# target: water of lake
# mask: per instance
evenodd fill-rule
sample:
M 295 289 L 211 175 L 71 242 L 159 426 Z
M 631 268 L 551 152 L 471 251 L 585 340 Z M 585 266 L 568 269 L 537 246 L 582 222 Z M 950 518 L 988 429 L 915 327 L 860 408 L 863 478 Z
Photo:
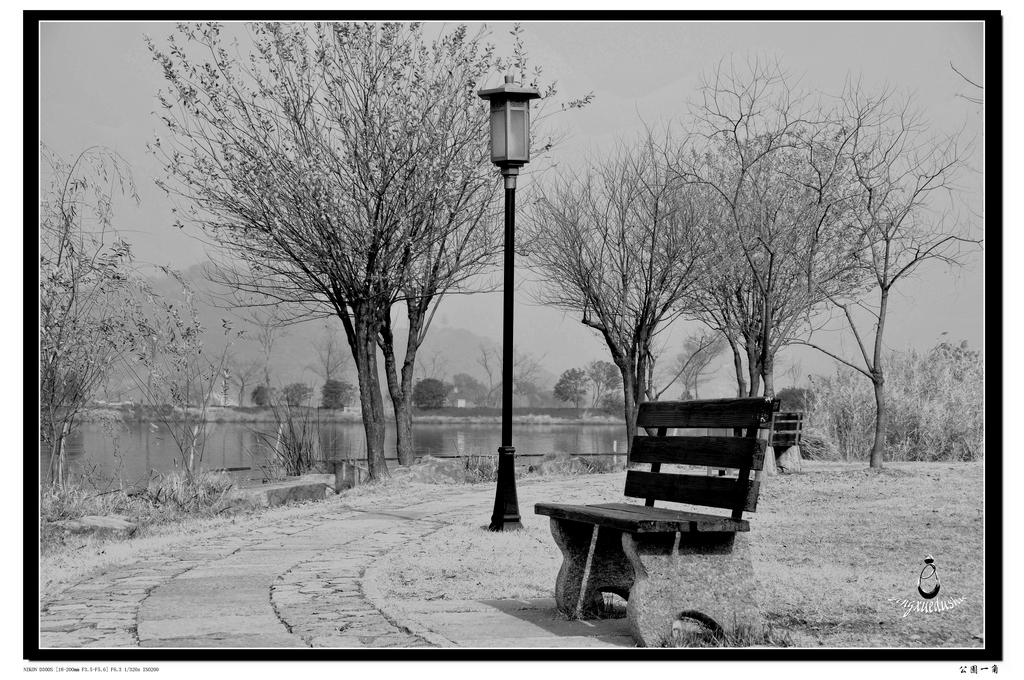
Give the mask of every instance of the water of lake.
M 71 474 L 75 476 L 87 475 L 91 480 L 103 484 L 108 480 L 120 480 L 128 484 L 145 482 L 151 471 L 166 472 L 181 466 L 180 453 L 170 433 L 164 426 L 152 423 L 120 423 L 114 426 L 86 422 L 72 435 L 67 448 Z M 579 454 L 625 452 L 625 429 L 620 425 L 538 425 L 516 424 L 513 428 L 513 438 L 517 453 L 525 458 L 552 453 Z M 251 468 L 234 474 L 238 477 L 258 478 L 263 475 L 259 468 L 268 459 L 267 434 L 272 440 L 277 427 L 272 423 L 209 423 L 202 467 L 206 469 Z M 500 440 L 500 424 L 423 423 L 414 425 L 415 454 L 439 456 L 496 454 Z M 320 423 L 321 444 L 327 458 L 365 459 L 365 438 L 362 424 L 357 422 Z M 395 431 L 389 426 L 386 435 L 386 450 L 389 458 L 394 456 Z M 41 460 L 41 469 L 45 470 L 47 460 Z

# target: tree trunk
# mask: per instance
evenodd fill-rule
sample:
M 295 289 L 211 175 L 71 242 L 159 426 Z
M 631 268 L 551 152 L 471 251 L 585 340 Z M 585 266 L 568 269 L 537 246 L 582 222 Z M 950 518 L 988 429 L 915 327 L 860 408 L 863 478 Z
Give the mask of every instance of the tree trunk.
M 883 467 L 883 454 L 887 425 L 888 413 L 884 390 L 884 375 L 882 363 L 883 336 L 887 311 L 889 289 L 882 287 L 880 294 L 880 300 L 873 352 L 872 380 L 873 384 L 876 404 L 876 413 L 875 434 L 870 456 L 870 468 L 880 469 Z
M 775 394 L 774 389 L 774 355 L 769 354 L 764 358 L 761 369 L 761 375 L 763 379 L 764 387 L 764 396 L 767 398 L 774 398 Z
M 378 480 L 389 476 L 384 454 L 385 418 L 382 393 L 380 387 L 376 353 L 379 324 L 373 322 L 372 314 L 361 314 L 359 309 L 353 316 L 354 338 L 353 357 L 356 363 L 362 412 L 362 419 L 366 438 L 368 475 L 371 480 Z
M 400 379 L 397 368 L 394 348 L 389 329 L 386 333 L 382 333 L 382 340 L 380 344 L 385 360 L 385 373 L 390 397 L 393 405 L 396 425 L 396 450 L 400 465 L 411 465 L 414 461 L 412 426 L 412 417 L 410 399 L 411 391 L 411 372 L 407 372 L 404 365 Z
M 733 356 L 734 367 L 737 383 L 737 397 L 743 398 L 747 393 L 747 382 L 744 373 L 742 357 L 739 348 L 733 338 L 727 335 L 727 339 L 729 343 Z
M 748 341 L 746 344 L 746 349 L 748 362 L 747 369 L 749 380 L 749 384 L 748 397 L 757 397 L 760 387 L 760 362 L 756 348 L 752 342 Z
M 624 401 L 624 415 L 626 423 L 627 439 L 627 452 L 631 451 L 633 440 L 637 433 L 637 415 L 644 388 L 644 381 L 642 372 L 644 368 L 632 355 L 620 355 L 613 357 L 622 377 Z
M 409 324 L 405 353 L 400 373 L 397 367 L 393 334 L 389 315 L 384 318 L 380 334 L 380 346 L 385 358 L 385 372 L 389 391 L 394 409 L 396 425 L 396 448 L 400 465 L 408 466 L 414 464 L 415 458 L 413 432 L 412 407 L 411 401 L 415 371 L 415 360 L 422 338 L 425 310 L 423 299 L 415 302 L 407 301 L 407 313 Z
M 397 441 L 397 453 L 400 465 L 406 466 L 411 465 L 415 462 L 411 397 L 413 375 L 412 370 L 407 371 L 403 366 L 401 381 L 401 398 L 398 400 L 392 399 L 395 410 Z
M 879 370 L 873 379 L 873 383 L 876 406 L 876 419 L 874 439 L 870 455 L 870 467 L 879 469 L 883 467 L 883 453 L 887 423 L 887 406 L 884 391 L 884 378 Z
M 631 451 L 633 440 L 637 433 L 636 417 L 638 408 L 635 397 L 635 391 L 634 378 L 631 371 L 623 367 L 620 367 L 623 381 L 624 407 L 624 415 L 626 423 L 627 439 L 627 454 Z

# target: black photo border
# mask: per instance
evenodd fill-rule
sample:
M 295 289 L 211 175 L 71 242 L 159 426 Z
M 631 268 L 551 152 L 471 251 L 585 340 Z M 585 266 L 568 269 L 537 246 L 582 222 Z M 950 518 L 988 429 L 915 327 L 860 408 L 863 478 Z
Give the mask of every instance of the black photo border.
M 527 22 L 532 21 L 848 21 L 982 21 L 985 27 L 985 261 L 986 451 L 984 493 L 985 599 L 983 648 L 876 648 L 552 649 L 500 648 L 476 649 L 134 648 L 39 648 L 38 479 L 31 472 L 38 469 L 38 450 L 28 444 L 38 427 L 36 408 L 24 408 L 25 454 L 23 560 L 23 659 L 42 662 L 302 661 L 561 660 L 612 661 L 721 660 L 740 661 L 949 661 L 967 663 L 1003 660 L 1003 478 L 1002 415 L 1003 175 L 1003 24 L 1001 12 L 985 10 L 909 11 L 729 10 L 713 11 L 367 10 L 322 11 L 190 10 L 27 10 L 23 12 L 24 58 L 24 178 L 39 177 L 38 137 L 39 133 L 39 24 L 48 21 L 354 20 Z M 26 245 L 24 283 L 25 367 L 37 365 L 38 336 L 30 334 L 31 310 L 39 308 L 33 257 Z M 24 181 L 25 244 L 33 243 L 32 235 L 38 228 L 29 207 L 38 201 L 38 186 Z M 30 405 L 38 401 L 38 383 L 26 373 L 23 404 Z

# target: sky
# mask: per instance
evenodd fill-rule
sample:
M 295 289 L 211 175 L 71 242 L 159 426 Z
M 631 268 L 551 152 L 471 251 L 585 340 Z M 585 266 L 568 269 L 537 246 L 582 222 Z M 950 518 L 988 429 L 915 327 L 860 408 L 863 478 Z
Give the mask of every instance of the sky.
M 564 134 L 549 160 L 560 170 L 576 168 L 610 148 L 618 139 L 631 139 L 647 126 L 657 127 L 679 121 L 696 92 L 701 74 L 724 59 L 763 55 L 775 58 L 808 89 L 835 93 L 847 77 L 859 78 L 869 90 L 887 85 L 911 96 L 937 132 L 962 128 L 968 136 L 983 140 L 981 109 L 956 95 L 970 90 L 950 67 L 950 62 L 975 82 L 984 82 L 982 25 L 964 23 L 624 22 L 524 22 L 524 35 L 531 62 L 542 66 L 544 78 L 558 82 L 560 96 L 577 97 L 593 92 L 593 102 L 582 110 L 555 115 L 548 120 Z M 94 144 L 116 149 L 133 168 L 141 204 L 116 203 L 114 224 L 133 245 L 139 262 L 184 267 L 206 260 L 204 246 L 190 231 L 173 228 L 169 202 L 152 182 L 162 171 L 145 148 L 160 129 L 153 112 L 162 77 L 144 45 L 144 34 L 160 40 L 173 31 L 172 24 L 104 23 L 43 24 L 40 43 L 40 139 L 66 157 Z M 971 257 L 961 270 L 930 266 L 899 290 L 890 308 L 887 345 L 894 349 L 926 349 L 942 339 L 966 340 L 974 347 L 984 346 L 984 252 Z M 603 342 L 574 317 L 533 303 L 528 273 L 517 269 L 516 345 L 543 358 L 542 363 L 555 374 L 593 359 L 608 359 Z M 455 296 L 444 302 L 434 322 L 500 339 L 501 326 L 500 295 Z M 807 348 L 791 348 L 780 354 L 776 385 L 798 382 L 808 373 L 828 373 L 835 362 Z M 965 202 L 982 215 L 983 178 L 979 172 L 962 181 Z M 823 343 L 852 357 L 849 336 L 838 331 L 825 337 Z M 489 25 L 499 50 L 510 51 L 509 24 Z M 664 335 L 669 350 L 697 325 L 682 323 Z M 724 359 L 714 383 L 726 394 L 731 380 Z M 520 181 L 521 190 L 540 178 L 527 172 Z M 971 229 L 983 236 L 983 223 L 975 217 Z

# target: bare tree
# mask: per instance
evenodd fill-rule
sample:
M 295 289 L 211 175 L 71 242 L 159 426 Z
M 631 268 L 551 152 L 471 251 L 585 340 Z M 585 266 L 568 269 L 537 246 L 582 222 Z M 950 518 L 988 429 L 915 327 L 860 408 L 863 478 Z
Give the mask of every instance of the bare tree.
M 274 347 L 280 337 L 288 333 L 285 325 L 287 317 L 282 314 L 278 306 L 272 305 L 258 306 L 254 303 L 249 303 L 253 305 L 245 309 L 240 315 L 243 320 L 252 327 L 251 336 L 258 345 L 261 359 L 260 364 L 263 375 L 263 384 L 267 390 L 271 390 L 271 370 Z
M 410 464 L 414 461 L 411 401 L 416 359 L 438 305 L 446 295 L 468 292 L 467 284 L 480 285 L 476 276 L 492 265 L 502 246 L 495 205 L 499 184 L 489 157 L 489 111 L 467 83 L 481 82 L 494 71 L 508 69 L 518 72 L 520 81 L 543 90 L 543 101 L 533 114 L 531 129 L 536 157 L 545 155 L 557 140 L 541 134 L 538 122 L 545 117 L 543 110 L 558 92 L 554 82 L 540 88 L 541 68 L 530 69 L 520 24 L 512 27 L 513 52 L 509 61 L 495 58 L 491 47 L 482 45 L 480 33 L 471 38 L 463 25 L 441 37 L 429 56 L 424 52 L 417 63 L 416 76 L 422 83 L 417 102 L 417 126 L 408 132 L 422 155 L 423 169 L 413 178 L 418 182 L 407 200 L 407 212 L 418 247 L 408 247 L 397 267 L 404 273 L 395 289 L 392 306 L 404 307 L 407 324 L 403 357 L 397 358 L 391 312 L 384 316 L 379 341 L 384 360 L 388 387 L 395 413 L 397 454 L 401 464 Z M 561 111 L 586 106 L 589 97 L 562 102 Z
M 866 280 L 877 300 L 872 306 L 854 297 L 829 296 L 832 302 L 841 310 L 859 349 L 859 360 L 847 359 L 808 340 L 804 342 L 860 373 L 872 382 L 876 406 L 875 433 L 870 455 L 870 467 L 882 468 L 888 412 L 886 401 L 883 353 L 889 299 L 895 287 L 927 263 L 934 262 L 955 266 L 962 264 L 965 249 L 980 245 L 981 240 L 973 237 L 951 217 L 957 176 L 966 168 L 967 146 L 959 132 L 942 138 L 931 133 L 925 120 L 913 111 L 909 100 L 900 101 L 889 90 L 869 95 L 853 83 L 844 92 L 842 126 L 849 131 L 850 143 L 844 147 L 853 199 L 849 212 L 849 229 L 855 233 L 859 248 L 853 258 L 856 273 Z M 867 315 L 871 334 L 857 318 L 857 311 Z
M 497 347 L 485 345 L 481 343 L 478 349 L 477 363 L 483 369 L 487 379 L 486 405 L 490 407 L 497 407 L 501 388 L 501 355 Z
M 390 306 L 401 300 L 414 300 L 408 309 L 425 317 L 437 285 L 443 291 L 468 258 L 456 236 L 467 232 L 467 211 L 497 180 L 484 181 L 478 161 L 485 153 L 480 133 L 460 137 L 484 113 L 484 103 L 472 97 L 479 76 L 493 67 L 493 50 L 460 27 L 429 43 L 418 24 L 267 24 L 249 25 L 254 52 L 242 57 L 225 47 L 221 25 L 179 26 L 184 45 L 172 37 L 166 50 L 150 45 L 171 89 L 161 99 L 169 139 L 158 139 L 154 146 L 174 180 L 166 188 L 191 202 L 189 213 L 226 255 L 224 282 L 243 291 L 256 292 L 293 305 L 308 317 L 335 315 L 341 320 L 356 364 L 371 479 L 388 475 L 384 457 L 384 410 L 377 365 L 379 334 L 390 332 Z M 428 323 L 409 329 L 418 341 Z
M 399 266 L 405 273 L 392 301 L 404 307 L 407 326 L 401 367 L 396 356 L 393 321 L 390 311 L 384 317 L 378 340 L 383 354 L 388 387 L 395 413 L 397 451 L 400 464 L 409 465 L 414 461 L 411 402 L 417 353 L 425 338 L 439 303 L 447 295 L 465 291 L 466 284 L 491 264 L 500 247 L 494 209 L 497 184 L 487 148 L 487 111 L 478 105 L 475 93 L 464 84 L 481 80 L 494 65 L 482 52 L 478 40 L 466 40 L 457 32 L 445 58 L 438 58 L 427 73 L 433 78 L 433 88 L 427 95 L 430 109 L 419 131 L 424 147 L 430 149 L 430 164 L 423 169 L 419 192 L 410 200 L 409 219 L 415 223 L 419 241 L 418 248 L 410 244 Z M 453 77 L 453 63 L 461 65 L 461 73 Z
M 408 403 L 416 353 L 441 295 L 457 291 L 494 248 L 489 212 L 498 177 L 488 166 L 486 142 L 486 105 L 474 95 L 485 74 L 504 68 L 490 45 L 460 26 L 427 40 L 420 24 L 270 23 L 249 25 L 254 52 L 246 56 L 226 47 L 220 24 L 179 27 L 184 44 L 172 37 L 165 51 L 149 43 L 171 89 L 161 100 L 169 138 L 154 145 L 175 182 L 165 186 L 191 203 L 190 218 L 201 225 L 224 254 L 222 281 L 232 287 L 270 296 L 293 305 L 304 318 L 334 315 L 341 319 L 356 365 L 371 479 L 385 476 L 383 399 L 378 373 L 378 347 L 384 352 L 385 372 L 399 423 L 399 454 L 404 463 L 411 461 L 411 425 Z M 395 357 L 391 308 L 404 302 L 409 323 L 405 358 Z M 526 68 L 519 49 L 511 66 Z
M 490 407 L 497 407 L 501 405 L 502 385 L 501 367 L 503 356 L 501 348 L 492 344 L 488 345 L 480 344 L 477 362 L 483 369 L 487 378 L 486 404 Z M 536 382 L 541 370 L 540 359 L 532 354 L 513 347 L 513 393 L 517 395 L 525 395 Z
M 238 406 L 245 406 L 246 388 L 252 384 L 252 380 L 263 367 L 261 361 L 252 359 L 243 359 L 236 354 L 229 358 L 227 368 L 229 375 L 229 380 L 238 386 Z
M 711 362 L 725 349 L 726 340 L 719 332 L 702 332 L 689 335 L 683 341 L 683 352 L 677 354 L 673 363 L 668 369 L 666 377 L 659 388 L 655 375 L 655 362 L 650 363 L 647 394 L 649 400 L 657 400 L 674 385 L 682 380 L 682 399 L 698 399 L 699 384 L 703 381 L 703 375 Z
M 540 376 L 541 370 L 540 362 L 542 358 L 530 353 L 513 348 L 513 394 L 526 395 L 538 387 L 537 382 Z
M 688 303 L 690 316 L 701 321 L 710 328 L 720 333 L 730 347 L 737 386 L 737 397 L 745 397 L 757 393 L 757 384 L 760 378 L 757 362 L 758 310 L 752 284 L 745 268 L 735 261 L 733 252 L 725 252 L 721 258 L 712 257 L 708 259 L 716 263 L 698 282 Z
M 208 424 L 207 413 L 218 385 L 222 383 L 229 344 L 217 356 L 205 353 L 205 330 L 199 318 L 197 293 L 179 272 L 161 266 L 162 271 L 181 286 L 181 299 L 162 298 L 143 285 L 138 288 L 143 302 L 133 329 L 134 358 L 130 361 L 126 356 L 122 363 L 124 368 L 151 408 L 152 416 L 164 424 L 178 450 L 181 464 L 189 483 L 202 462 L 206 445 Z M 225 332 L 230 331 L 230 326 L 225 325 Z
M 338 341 L 338 331 L 329 323 L 324 325 L 324 333 L 319 339 L 313 342 L 313 346 L 318 362 L 309 366 L 327 382 L 344 374 L 347 361 L 343 346 Z
M 601 405 L 606 394 L 620 387 L 621 377 L 616 366 L 609 362 L 596 360 L 589 363 L 586 367 L 587 376 L 590 383 L 591 402 L 590 407 L 595 408 Z
M 448 363 L 441 350 L 437 350 L 430 353 L 424 362 L 422 356 L 420 363 L 420 379 L 433 378 L 441 380 L 444 378 L 448 367 Z
M 677 156 L 675 167 L 683 178 L 709 190 L 718 204 L 711 214 L 717 225 L 718 242 L 691 304 L 698 318 L 725 335 L 732 348 L 738 386 L 755 397 L 763 379 L 765 396 L 774 395 L 774 362 L 777 351 L 791 341 L 808 312 L 853 284 L 846 255 L 852 249 L 843 221 L 848 199 L 842 166 L 853 135 L 835 120 L 825 106 L 794 90 L 787 75 L 778 64 L 753 58 L 741 66 L 720 64 L 702 84 L 702 101 L 694 110 L 694 132 Z M 743 384 L 740 347 L 744 348 L 749 384 Z
M 706 201 L 701 190 L 678 181 L 650 136 L 631 149 L 623 147 L 581 177 L 569 178 L 542 194 L 528 220 L 530 265 L 541 277 L 540 301 L 580 314 L 582 323 L 600 332 L 623 379 L 625 422 L 630 443 L 635 433 L 638 403 L 644 398 L 654 339 L 659 330 L 680 314 L 680 302 L 693 283 L 708 239 Z
M 112 202 L 118 193 L 135 198 L 134 187 L 125 162 L 112 151 L 98 147 L 88 148 L 68 163 L 41 144 L 40 150 L 42 177 L 39 210 L 40 435 L 42 448 L 50 454 L 49 470 L 51 482 L 65 484 L 65 440 L 78 424 L 80 414 L 106 377 L 112 364 L 129 349 L 130 326 L 129 245 L 118 237 L 112 226 Z

